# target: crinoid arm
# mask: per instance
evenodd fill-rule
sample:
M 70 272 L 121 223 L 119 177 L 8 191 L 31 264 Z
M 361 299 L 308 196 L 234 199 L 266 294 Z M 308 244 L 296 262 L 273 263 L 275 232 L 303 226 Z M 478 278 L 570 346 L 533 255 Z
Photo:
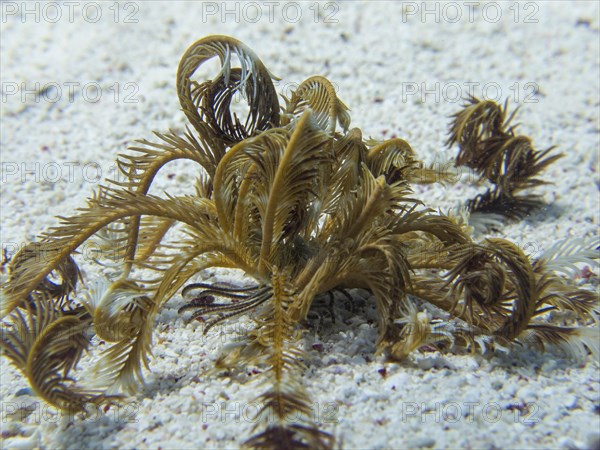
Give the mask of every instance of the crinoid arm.
M 515 134 L 516 126 L 510 126 L 518 108 L 508 115 L 508 99 L 502 107 L 491 100 L 480 100 L 475 97 L 469 97 L 461 111 L 455 114 L 449 132 L 448 147 L 458 143 L 459 151 L 454 162 L 458 166 L 465 166 L 471 169 L 480 177 L 480 181 L 487 181 L 493 185 L 488 190 L 467 202 L 468 209 L 473 213 L 496 214 L 511 219 L 521 219 L 527 216 L 529 212 L 544 205 L 543 199 L 535 195 L 521 193 L 526 189 L 546 183 L 538 177 L 546 168 L 565 155 L 561 153 L 552 153 L 554 147 L 541 151 L 535 150 L 530 137 Z
M 272 301 L 259 319 L 260 325 L 256 331 L 257 341 L 267 354 L 267 361 L 270 366 L 269 388 L 256 399 L 262 406 L 259 412 L 257 426 L 265 428 L 243 443 L 249 448 L 291 449 L 311 448 L 318 449 L 331 449 L 334 442 L 333 436 L 319 429 L 311 420 L 311 401 L 300 381 L 300 374 L 306 369 L 302 363 L 303 353 L 299 348 L 301 332 L 287 312 L 289 305 L 293 300 L 293 289 L 286 285 L 286 277 L 274 272 L 271 283 L 273 291 Z

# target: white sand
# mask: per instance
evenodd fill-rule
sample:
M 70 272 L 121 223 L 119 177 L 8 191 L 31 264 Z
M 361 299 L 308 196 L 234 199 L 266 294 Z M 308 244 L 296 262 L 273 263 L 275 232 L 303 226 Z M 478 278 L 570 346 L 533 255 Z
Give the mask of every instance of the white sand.
M 521 106 L 521 132 L 531 135 L 538 149 L 558 145 L 567 156 L 549 168 L 545 177 L 556 184 L 539 189 L 551 206 L 528 220 L 507 226 L 501 232 L 535 255 L 561 237 L 598 235 L 599 135 L 599 10 L 597 2 L 483 3 L 473 10 L 463 2 L 438 5 L 440 18 L 423 12 L 436 6 L 419 2 L 286 3 L 252 2 L 249 6 L 219 3 L 121 3 L 116 10 L 112 2 L 55 3 L 53 7 L 17 2 L 2 2 L 1 45 L 2 246 L 12 252 L 55 223 L 54 215 L 66 215 L 82 204 L 103 177 L 114 175 L 113 159 L 136 138 L 152 138 L 152 130 L 182 129 L 185 123 L 175 93 L 175 73 L 180 56 L 193 41 L 209 34 L 230 34 L 252 47 L 272 72 L 281 77 L 280 93 L 313 74 L 324 74 L 338 86 L 341 99 L 351 108 L 353 124 L 375 138 L 403 136 L 426 161 L 450 159 L 457 150 L 443 148 L 449 115 L 460 107 L 451 99 L 468 93 L 468 83 L 477 83 L 474 94 L 510 99 Z M 354 318 L 346 312 L 347 323 L 324 321 L 325 332 L 311 331 L 307 337 L 310 367 L 304 378 L 324 428 L 342 438 L 344 448 L 591 448 L 600 446 L 600 394 L 598 365 L 569 362 L 559 352 L 540 354 L 527 350 L 478 356 L 415 352 L 404 364 L 387 364 L 385 378 L 378 372 L 385 364 L 373 357 L 376 333 L 372 320 L 374 312 L 370 301 Z M 185 326 L 176 312 L 182 301 L 177 298 L 159 315 L 148 385 L 125 407 L 88 420 L 61 419 L 29 395 L 16 395 L 28 384 L 2 359 L 1 397 L 3 446 L 55 448 L 236 448 L 252 431 L 253 400 L 261 391 L 255 376 L 233 378 L 205 375 L 222 344 L 232 339 L 231 324 L 205 339 L 196 325 Z M 449 208 L 473 193 L 472 187 L 464 186 L 418 188 L 419 195 L 433 207 Z M 176 175 L 159 179 L 153 192 L 190 193 L 194 173 L 180 165 L 165 170 Z M 24 422 L 7 413 L 24 403 L 38 406 Z M 238 273 L 211 270 L 207 279 L 234 279 Z M 50 88 L 44 96 L 23 93 L 45 87 Z M 435 91 L 422 99 L 415 89 Z M 93 268 L 85 267 L 89 278 L 98 274 Z M 322 343 L 322 352 L 313 349 L 312 343 Z M 532 103 L 523 99 L 535 89 Z M 33 12 L 21 16 L 24 6 Z M 459 10 L 462 17 L 452 24 Z

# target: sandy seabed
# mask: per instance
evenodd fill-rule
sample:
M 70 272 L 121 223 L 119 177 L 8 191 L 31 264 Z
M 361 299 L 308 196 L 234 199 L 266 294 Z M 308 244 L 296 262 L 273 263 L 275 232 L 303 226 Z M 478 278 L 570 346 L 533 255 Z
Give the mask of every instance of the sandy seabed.
M 361 128 L 364 135 L 380 139 L 396 135 L 407 140 L 425 161 L 448 161 L 457 150 L 444 147 L 449 115 L 458 110 L 461 97 L 471 93 L 520 105 L 520 131 L 532 137 L 537 149 L 557 145 L 566 156 L 547 170 L 544 178 L 555 183 L 538 189 L 550 205 L 544 211 L 505 227 L 496 235 L 508 237 L 534 256 L 562 238 L 597 236 L 599 211 L 600 88 L 599 7 L 597 2 L 456 2 L 437 3 L 407 2 L 78 2 L 28 3 L 2 2 L 1 43 L 1 242 L 10 254 L 56 222 L 55 216 L 74 212 L 105 177 L 115 175 L 114 158 L 136 139 L 153 139 L 152 131 L 182 130 L 186 123 L 175 94 L 175 73 L 180 56 L 193 41 L 210 34 L 229 34 L 248 44 L 281 80 L 276 88 L 283 94 L 314 73 L 325 75 L 334 83 L 342 100 L 351 108 L 352 124 Z M 358 314 L 309 332 L 307 336 L 308 366 L 304 381 L 314 402 L 314 418 L 342 440 L 344 448 L 600 448 L 600 383 L 597 363 L 571 361 L 558 352 L 540 354 L 526 348 L 477 356 L 416 352 L 403 364 L 385 364 L 374 356 L 377 331 L 372 322 L 374 311 L 368 301 Z M 231 324 L 204 338 L 196 325 L 186 325 L 176 311 L 183 301 L 177 297 L 161 312 L 156 325 L 151 372 L 146 373 L 147 385 L 125 405 L 83 420 L 64 418 L 29 395 L 26 382 L 5 358 L 1 360 L 2 445 L 7 448 L 235 448 L 252 433 L 258 382 L 252 375 L 235 378 L 205 375 L 235 327 L 250 326 L 247 320 Z M 447 210 L 474 193 L 467 183 L 450 187 L 418 187 L 418 194 L 431 206 Z M 192 192 L 193 170 L 174 164 L 152 189 L 178 194 Z M 210 270 L 202 278 L 235 282 L 242 276 L 236 271 Z M 25 404 L 34 410 L 24 421 L 13 411 Z M 99 275 L 91 265 L 85 273 L 90 278 Z

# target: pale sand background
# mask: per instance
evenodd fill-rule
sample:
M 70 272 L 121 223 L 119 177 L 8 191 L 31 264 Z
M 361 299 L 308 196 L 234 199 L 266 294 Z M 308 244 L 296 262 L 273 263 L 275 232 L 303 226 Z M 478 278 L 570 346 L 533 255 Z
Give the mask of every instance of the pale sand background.
M 114 175 L 113 159 L 135 138 L 152 138 L 151 130 L 182 129 L 185 123 L 175 95 L 175 73 L 180 56 L 193 41 L 209 34 L 231 34 L 251 46 L 272 72 L 282 78 L 279 92 L 313 74 L 324 74 L 338 86 L 341 99 L 350 107 L 353 121 L 366 135 L 381 138 L 395 134 L 408 140 L 426 161 L 447 160 L 457 152 L 443 147 L 448 118 L 460 105 L 440 97 L 411 94 L 415 86 L 456 97 L 456 82 L 466 96 L 468 83 L 480 83 L 473 93 L 480 96 L 486 82 L 488 97 L 496 97 L 495 87 L 500 86 L 502 95 L 521 105 L 521 131 L 531 136 L 539 149 L 558 144 L 567 156 L 549 169 L 545 177 L 557 184 L 540 189 L 551 206 L 544 212 L 503 229 L 501 235 L 511 238 L 534 255 L 562 237 L 597 235 L 599 168 L 599 11 L 597 2 L 543 2 L 482 4 L 471 12 L 462 2 L 439 5 L 439 17 L 424 13 L 422 2 L 386 2 L 274 3 L 256 2 L 248 7 L 233 4 L 177 2 L 132 2 L 114 7 L 112 2 L 75 4 L 71 21 L 68 4 L 58 3 L 61 12 L 28 3 L 31 13 L 22 17 L 22 2 L 3 2 L 2 7 L 1 55 L 2 245 L 11 251 L 55 223 L 54 215 L 72 213 L 96 187 L 100 177 Z M 509 355 L 456 356 L 417 352 L 404 364 L 388 365 L 385 380 L 378 371 L 383 363 L 373 359 L 375 332 L 371 302 L 349 324 L 325 322 L 326 331 L 308 333 L 309 367 L 305 379 L 322 422 L 333 412 L 338 425 L 325 423 L 324 428 L 342 436 L 345 448 L 589 448 L 598 444 L 600 390 L 597 364 L 573 364 L 557 353 L 542 355 L 521 349 Z M 176 311 L 182 300 L 177 299 L 159 316 L 148 384 L 126 409 L 84 421 L 60 421 L 42 406 L 22 424 L 4 414 L 15 406 L 36 401 L 17 392 L 28 384 L 2 359 L 2 430 L 5 435 L 24 434 L 4 441 L 4 445 L 80 448 L 234 448 L 251 433 L 251 402 L 261 390 L 253 377 L 203 377 L 227 337 L 203 338 L 197 326 L 184 326 Z M 473 187 L 416 189 L 431 206 L 447 208 L 473 194 Z M 184 166 L 165 169 L 176 176 L 158 179 L 155 192 L 190 193 L 194 173 Z M 59 85 L 61 91 L 49 89 L 44 96 L 22 95 L 21 88 L 36 89 L 35 83 Z M 235 279 L 236 273 L 209 272 L 207 279 Z M 530 402 L 530 413 L 520 413 L 511 406 Z M 533 104 L 522 101 L 533 89 L 537 85 Z M 322 354 L 312 349 L 311 342 L 323 343 Z M 94 85 L 101 88 L 100 100 L 94 102 Z M 458 9 L 462 17 L 454 24 Z M 98 274 L 88 268 L 88 277 Z

